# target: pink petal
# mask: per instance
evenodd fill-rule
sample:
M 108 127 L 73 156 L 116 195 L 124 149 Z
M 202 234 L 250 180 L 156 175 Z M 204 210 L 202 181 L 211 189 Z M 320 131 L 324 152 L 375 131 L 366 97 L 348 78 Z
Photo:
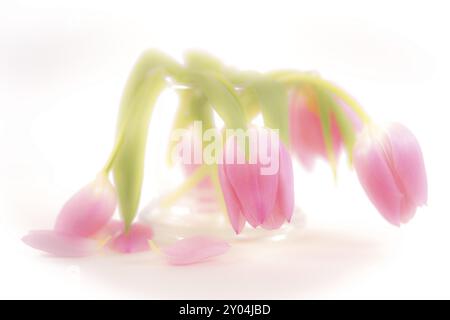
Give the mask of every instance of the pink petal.
M 278 177 L 277 174 L 261 176 L 261 164 L 258 162 L 253 164 L 247 163 L 238 163 L 238 152 L 242 152 L 238 147 L 235 139 L 229 139 L 227 143 L 225 155 L 224 172 L 238 199 L 243 213 L 249 223 L 255 228 L 262 223 L 271 211 L 275 203 Z M 250 152 L 254 155 L 258 155 L 258 140 L 251 136 L 250 141 Z M 228 154 L 234 151 L 234 156 L 233 163 L 227 163 Z
M 427 177 L 422 152 L 418 142 L 410 130 L 400 124 L 394 124 L 388 128 L 388 136 L 394 169 L 409 200 L 417 206 L 426 204 L 428 192 L 427 191 Z
M 298 142 L 297 150 L 295 150 L 300 159 L 306 168 L 311 168 L 313 160 L 317 157 L 321 157 L 327 160 L 327 156 L 324 137 L 322 127 L 319 116 L 315 114 L 305 107 L 301 107 L 299 111 L 297 138 Z M 341 140 L 338 127 L 335 119 L 332 116 L 331 125 L 331 132 L 335 155 L 338 155 L 341 147 Z
M 361 134 L 357 141 L 354 150 L 354 165 L 360 182 L 367 194 L 369 198 L 382 215 L 391 223 L 395 225 L 399 225 L 401 221 L 401 211 L 405 199 L 398 187 L 393 176 L 387 160 L 385 151 L 381 141 L 377 139 L 367 130 Z
M 290 138 L 292 149 L 304 167 L 309 170 L 313 169 L 314 160 L 317 155 L 308 148 L 310 141 L 313 146 L 321 142 L 317 138 L 320 134 L 319 128 L 320 123 L 316 117 L 306 108 L 304 98 L 296 94 L 292 96 L 289 110 L 290 130 Z
M 278 207 L 278 203 L 277 205 L 261 226 L 265 229 L 272 230 L 280 228 L 284 223 L 286 220 L 286 218 L 282 211 Z
M 194 236 L 196 237 L 186 238 L 178 241 L 174 244 L 162 250 L 170 264 L 177 265 L 186 265 L 201 262 L 212 257 L 223 254 L 228 251 L 230 246 L 227 242 L 209 237 L 201 236 Z
M 262 225 L 263 228 L 271 230 L 274 229 L 278 229 L 286 220 L 290 222 L 294 208 L 294 187 L 292 163 L 290 155 L 284 146 L 280 143 L 279 180 L 278 187 L 276 204 L 272 211 Z
M 29 234 L 23 237 L 22 241 L 34 249 L 40 250 L 49 254 L 61 257 L 82 257 L 94 254 L 98 251 L 100 247 L 97 242 L 91 239 L 80 237 L 67 235 L 59 233 L 53 230 L 43 230 L 41 231 L 30 231 Z
M 259 169 L 257 165 L 241 164 L 228 164 L 224 166 L 225 173 L 239 201 L 243 214 L 249 223 L 254 227 L 256 227 L 262 223 L 268 213 L 268 208 L 264 207 L 260 192 L 259 191 L 259 186 L 257 173 Z
M 326 147 L 319 115 L 311 111 L 306 104 L 307 102 L 305 98 L 297 98 L 297 100 L 292 100 L 290 107 L 290 136 L 292 143 L 293 150 L 305 168 L 312 169 L 315 157 L 320 157 L 327 159 Z M 331 127 L 332 141 L 336 158 L 339 154 L 342 146 L 342 141 L 337 123 L 333 115 L 331 121 Z
M 111 220 L 106 226 L 102 228 L 99 232 L 95 234 L 95 238 L 101 240 L 107 239 L 111 237 L 115 237 L 116 236 L 124 230 L 124 222 L 119 220 Z
M 152 239 L 153 235 L 153 231 L 148 225 L 137 223 L 132 225 L 127 233 L 123 231 L 109 242 L 109 246 L 112 250 L 123 253 L 132 253 L 145 251 L 150 250 L 150 245 L 149 247 L 148 241 Z
M 301 113 L 302 109 L 301 104 L 305 102 L 299 100 L 304 98 L 297 94 L 292 94 L 290 98 L 289 117 L 289 121 L 290 141 L 292 148 L 296 155 L 302 163 L 304 167 L 311 171 L 314 161 L 314 155 L 304 152 L 302 148 L 303 140 L 301 135 L 302 129 L 300 126 L 300 121 Z
M 111 218 L 114 213 L 116 206 L 116 192 L 106 176 L 100 175 L 96 180 L 83 188 L 72 197 L 63 207 L 56 221 L 55 228 L 56 231 L 70 235 L 85 237 L 89 237 L 93 235 L 103 228 Z
M 218 167 L 219 173 L 219 177 L 222 191 L 227 208 L 228 215 L 232 226 L 237 235 L 240 233 L 244 227 L 246 221 L 243 215 L 242 215 L 239 201 L 235 194 L 233 189 L 228 180 L 224 172 L 224 167 L 221 163 Z
M 294 183 L 292 163 L 291 157 L 284 145 L 280 144 L 280 168 L 278 188 L 277 197 L 277 206 L 287 221 L 290 221 L 294 210 Z

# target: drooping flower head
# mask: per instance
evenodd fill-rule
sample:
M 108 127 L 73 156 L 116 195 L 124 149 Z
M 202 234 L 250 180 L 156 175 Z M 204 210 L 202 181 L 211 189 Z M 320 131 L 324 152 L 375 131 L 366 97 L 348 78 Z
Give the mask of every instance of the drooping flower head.
M 311 170 L 317 158 L 328 160 L 323 125 L 321 121 L 317 94 L 311 87 L 303 87 L 305 88 L 295 90 L 290 93 L 289 108 L 289 126 L 290 138 L 292 150 L 301 163 L 306 169 Z M 339 158 L 343 145 L 343 135 L 340 129 L 335 112 L 329 112 L 330 122 L 330 135 L 333 152 L 336 159 Z M 356 115 L 354 111 L 342 101 L 336 97 L 330 96 L 329 98 L 342 113 L 341 114 L 348 119 L 351 129 L 357 132 L 361 130 L 362 126 L 362 122 Z
M 422 152 L 418 142 L 410 130 L 400 124 L 394 124 L 383 130 L 372 126 L 367 127 L 360 136 L 355 146 L 354 153 L 354 164 L 359 179 L 369 198 L 386 220 L 395 225 L 408 222 L 414 215 L 418 206 L 426 204 L 428 195 L 427 186 L 427 177 Z
M 89 237 L 93 235 L 105 226 L 112 217 L 116 208 L 117 198 L 115 190 L 105 175 L 100 174 L 97 178 L 79 191 L 67 201 L 61 210 L 57 218 L 54 229 L 59 232 L 75 236 Z
M 25 243 L 34 248 L 57 256 L 85 256 L 96 253 L 101 246 L 100 242 L 94 239 L 96 235 L 106 230 L 111 220 L 116 208 L 116 195 L 115 190 L 109 181 L 106 175 L 100 173 L 95 180 L 84 187 L 69 199 L 62 208 L 58 216 L 53 230 L 47 230 L 31 231 L 22 239 Z
M 228 140 L 224 150 L 223 164 L 219 165 L 219 177 L 231 224 L 236 233 L 241 233 L 246 221 L 253 227 L 260 226 L 267 229 L 277 229 L 285 222 L 290 220 L 293 212 L 294 204 L 293 170 L 290 156 L 286 149 L 278 139 L 266 129 L 259 129 L 256 135 L 250 135 L 248 142 L 250 155 L 258 155 L 252 164 L 248 159 L 240 163 L 238 159 L 243 157 L 243 149 L 238 146 L 234 138 Z M 278 164 L 266 173 L 264 169 L 272 165 Z M 261 155 L 268 156 L 265 160 Z

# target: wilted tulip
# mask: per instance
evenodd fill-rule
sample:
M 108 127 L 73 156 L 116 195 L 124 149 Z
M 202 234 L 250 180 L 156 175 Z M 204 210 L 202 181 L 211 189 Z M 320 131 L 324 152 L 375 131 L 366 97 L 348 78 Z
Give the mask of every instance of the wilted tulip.
M 249 150 L 251 155 L 260 154 L 271 155 L 266 164 L 259 155 L 254 163 L 247 161 L 241 163 L 237 162 L 239 152 L 236 148 L 235 140 L 229 138 L 224 153 L 224 163 L 219 166 L 219 177 L 231 224 L 236 233 L 241 233 L 246 221 L 254 227 L 262 226 L 267 229 L 277 229 L 286 221 L 290 221 L 293 212 L 294 200 L 293 172 L 290 155 L 278 139 L 270 139 L 265 143 L 262 137 L 271 135 L 265 135 L 263 130 L 259 130 L 257 138 L 250 136 L 250 143 Z M 278 164 L 274 171 L 264 175 L 264 167 L 268 164 Z M 228 163 L 231 157 L 232 162 Z
M 382 215 L 391 223 L 398 226 L 409 221 L 414 215 L 417 207 L 427 203 L 427 178 L 422 153 L 418 142 L 414 136 L 407 128 L 400 124 L 394 124 L 383 130 L 370 126 L 360 136 L 354 148 L 354 165 L 359 179 L 369 198 Z
M 291 146 L 293 151 L 305 168 L 312 169 L 316 158 L 318 157 L 328 160 L 327 155 L 324 136 L 317 103 L 314 92 L 306 88 L 304 89 L 295 91 L 290 94 L 289 111 L 289 125 Z M 337 159 L 342 149 L 343 143 L 341 134 L 334 114 L 331 112 L 331 138 L 334 154 Z M 350 108 L 342 101 L 336 100 L 337 103 L 352 124 L 355 131 L 359 131 L 361 127 L 361 122 Z
M 55 230 L 59 232 L 74 236 L 89 237 L 93 235 L 103 228 L 112 217 L 116 208 L 117 199 L 115 190 L 106 176 L 100 174 L 95 180 L 83 188 L 72 197 L 63 207 L 55 223 Z
M 58 256 L 85 256 L 96 253 L 101 246 L 94 237 L 108 229 L 109 223 L 114 213 L 116 206 L 116 195 L 115 190 L 106 176 L 101 174 L 92 182 L 80 190 L 71 198 L 66 203 L 61 210 L 58 216 L 53 230 L 30 231 L 22 240 L 28 245 L 36 249 Z

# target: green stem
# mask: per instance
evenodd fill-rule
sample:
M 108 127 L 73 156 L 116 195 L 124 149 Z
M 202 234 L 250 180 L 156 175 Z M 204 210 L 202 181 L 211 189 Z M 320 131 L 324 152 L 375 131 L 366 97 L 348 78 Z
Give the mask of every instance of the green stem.
M 113 148 L 101 172 L 103 172 L 106 176 L 111 171 L 112 167 L 122 145 L 125 139 L 125 132 L 124 127 L 126 126 L 123 126 Z

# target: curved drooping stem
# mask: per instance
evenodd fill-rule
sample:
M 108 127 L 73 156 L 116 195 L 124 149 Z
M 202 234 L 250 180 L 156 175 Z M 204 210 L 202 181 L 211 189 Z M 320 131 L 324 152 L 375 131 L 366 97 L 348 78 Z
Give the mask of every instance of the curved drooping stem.
M 138 209 L 143 181 L 145 151 L 149 124 L 157 98 L 166 85 L 165 76 L 170 75 L 175 77 L 182 71 L 177 63 L 166 56 L 156 51 L 150 51 L 143 54 L 132 71 L 123 94 L 118 120 L 116 143 L 110 158 L 105 166 L 105 170 L 112 169 L 119 202 L 120 213 L 125 223 L 126 230 L 130 226 L 134 219 Z

